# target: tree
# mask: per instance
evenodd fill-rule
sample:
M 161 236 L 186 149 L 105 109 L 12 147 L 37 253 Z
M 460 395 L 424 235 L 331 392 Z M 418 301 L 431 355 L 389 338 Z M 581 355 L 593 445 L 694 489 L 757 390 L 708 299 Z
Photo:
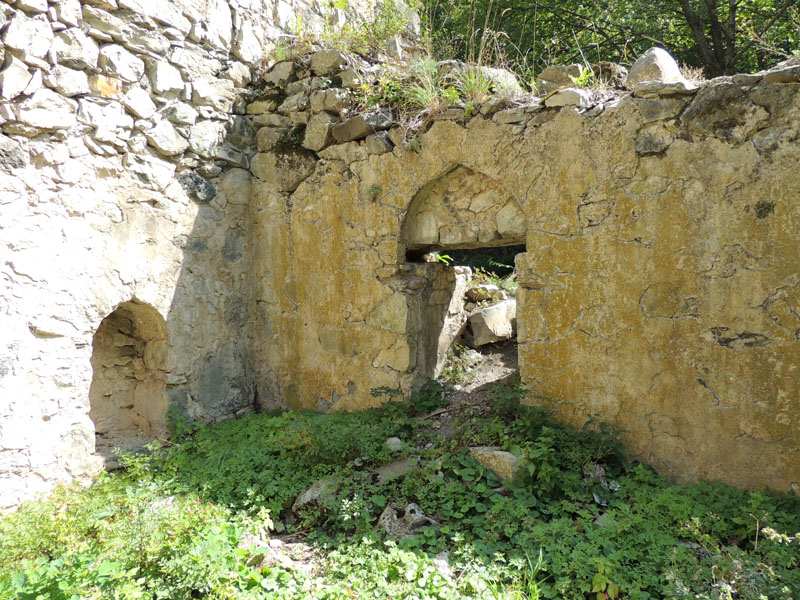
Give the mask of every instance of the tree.
M 520 71 L 538 71 L 548 64 L 605 60 L 628 63 L 652 45 L 664 46 L 684 63 L 702 68 L 708 76 L 761 69 L 800 50 L 800 0 L 630 0 L 438 0 L 424 0 L 426 17 L 432 31 L 437 32 L 432 42 L 449 53 L 476 60 L 504 58 Z

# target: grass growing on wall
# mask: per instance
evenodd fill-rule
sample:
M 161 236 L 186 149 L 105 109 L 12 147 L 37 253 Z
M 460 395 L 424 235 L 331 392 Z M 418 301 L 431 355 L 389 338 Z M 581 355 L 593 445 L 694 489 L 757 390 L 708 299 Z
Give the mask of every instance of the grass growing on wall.
M 630 463 L 612 431 L 597 423 L 579 431 L 549 423 L 545 410 L 519 405 L 524 392 L 513 382 L 496 387 L 492 410 L 463 421 L 455 435 L 444 439 L 424 417 L 441 404 L 441 388 L 435 383 L 403 402 L 388 402 L 383 408 L 348 414 L 287 413 L 254 415 L 185 432 L 173 447 L 126 459 L 127 470 L 101 476 L 90 489 L 59 488 L 47 502 L 31 502 L 0 520 L 0 599 L 125 598 L 550 598 L 581 600 L 593 598 L 796 599 L 800 588 L 800 500 L 795 496 L 737 490 L 718 484 L 671 485 L 644 464 Z M 389 501 L 414 502 L 440 523 L 411 539 L 389 540 L 373 526 Z M 526 457 L 516 483 L 503 483 L 469 456 L 467 446 L 492 445 Z M 291 561 L 263 563 L 268 539 L 279 521 L 286 525 L 285 541 L 303 540 L 313 552 L 304 569 Z M 322 477 L 338 478 L 336 492 L 289 523 L 290 508 L 297 494 Z M 382 486 L 372 484 L 372 469 L 404 456 L 419 456 L 421 468 Z M 391 452 L 383 443 L 390 436 L 403 440 L 403 450 Z M 451 570 L 440 570 L 433 561 L 446 551 Z M 261 550 L 239 542 L 261 537 Z

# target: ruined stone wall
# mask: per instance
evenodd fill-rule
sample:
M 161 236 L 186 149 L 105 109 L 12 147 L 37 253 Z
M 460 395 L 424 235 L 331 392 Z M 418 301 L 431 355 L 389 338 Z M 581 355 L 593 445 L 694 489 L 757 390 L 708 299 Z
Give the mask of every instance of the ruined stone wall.
M 104 408 L 90 412 L 90 390 L 95 372 L 95 396 L 113 404 L 111 411 L 132 406 L 128 391 L 157 387 L 152 406 L 136 404 L 136 415 L 155 409 L 158 428 L 143 433 L 163 437 L 164 392 L 171 407 L 193 418 L 216 420 L 252 409 L 256 390 L 249 372 L 247 282 L 250 183 L 249 156 L 254 148 L 253 127 L 244 110 L 252 78 L 281 35 L 300 26 L 309 32 L 320 32 L 327 17 L 334 24 L 345 16 L 312 0 L 61 0 L 3 0 L 0 4 L 0 208 L 0 510 L 50 489 L 57 481 L 88 478 L 103 465 L 95 452 L 95 418 L 109 422 Z M 148 349 L 135 350 L 144 342 L 118 323 L 95 340 L 101 322 L 123 303 L 151 307 L 161 318 L 167 334 L 159 341 L 158 367 L 148 368 Z M 99 355 L 92 359 L 94 341 Z
M 563 420 L 580 426 L 595 413 L 621 430 L 635 457 L 646 460 L 677 481 L 715 477 L 736 485 L 796 490 L 800 477 L 800 296 L 800 214 L 798 66 L 769 73 L 716 79 L 698 86 L 648 83 L 621 97 L 599 99 L 574 91 L 501 109 L 497 102 L 468 117 L 463 109 L 451 109 L 418 138 L 407 140 L 379 113 L 367 118 L 323 115 L 324 99 L 342 94 L 307 90 L 297 85 L 272 106 L 271 126 L 307 120 L 305 148 L 276 147 L 274 126 L 259 131 L 260 149 L 252 164 L 284 165 L 281 171 L 255 167 L 252 200 L 254 371 L 261 401 L 301 408 L 356 409 L 382 401 L 369 393 L 377 385 L 410 389 L 434 370 L 436 342 L 447 302 L 434 296 L 445 289 L 442 264 L 408 263 L 408 248 L 442 249 L 516 243 L 521 231 L 528 250 L 517 258 L 520 362 L 523 381 Z
M 160 3 L 140 0 L 19 1 L 0 4 L 0 35 L 4 57 L 0 83 L 0 510 L 51 489 L 57 481 L 87 478 L 102 467 L 94 436 L 116 427 L 112 409 L 124 409 L 143 434 L 162 436 L 166 406 L 191 418 L 213 421 L 260 407 L 355 409 L 379 403 L 370 390 L 382 386 L 410 391 L 436 371 L 439 341 L 456 279 L 443 263 L 415 263 L 413 254 L 429 250 L 527 243 L 527 252 L 518 257 L 520 362 L 523 379 L 564 420 L 580 425 L 592 413 L 622 429 L 633 452 L 677 480 L 710 477 L 741 485 L 787 489 L 800 482 L 798 343 L 800 324 L 798 121 L 798 67 L 708 82 L 698 89 L 678 85 L 642 86 L 632 95 L 599 98 L 578 90 L 511 103 L 493 99 L 474 110 L 449 109 L 418 137 L 407 139 L 387 112 L 358 116 L 355 104 L 365 73 L 332 52 L 277 65 L 260 80 L 255 69 L 278 35 L 301 15 L 305 28 L 322 27 L 324 7 L 301 0 Z

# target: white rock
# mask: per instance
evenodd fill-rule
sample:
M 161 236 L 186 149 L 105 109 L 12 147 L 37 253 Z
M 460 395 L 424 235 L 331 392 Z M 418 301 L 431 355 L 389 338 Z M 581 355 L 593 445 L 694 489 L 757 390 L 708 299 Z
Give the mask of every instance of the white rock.
M 8 47 L 40 59 L 47 55 L 53 41 L 53 32 L 48 22 L 30 18 L 21 12 L 17 12 L 9 23 L 3 36 L 3 42 Z
M 685 95 L 693 94 L 700 88 L 699 84 L 686 80 L 674 82 L 644 81 L 634 84 L 634 96 L 647 98 L 660 96 Z
M 122 97 L 122 102 L 128 110 L 138 118 L 149 119 L 156 111 L 156 105 L 152 100 L 149 93 L 145 90 L 138 86 L 135 86 L 130 88 L 126 94 Z
M 165 2 L 162 0 L 118 0 L 119 7 L 150 17 L 179 31 L 185 36 L 191 31 L 191 23 L 181 12 L 177 7 L 179 3 Z
M 27 96 L 31 96 L 43 87 L 43 82 L 42 71 L 36 70 L 27 85 L 23 91 L 23 95 Z
M 62 65 L 56 65 L 45 73 L 44 78 L 46 85 L 65 96 L 72 96 L 90 94 L 90 89 L 87 76 L 85 72 L 79 70 L 71 69 Z
M 591 95 L 589 91 L 584 89 L 571 87 L 557 92 L 545 100 L 545 105 L 548 107 L 571 106 L 587 107 L 591 106 Z
M 99 53 L 99 48 L 96 43 L 78 28 L 71 28 L 57 34 L 52 45 L 52 49 L 55 55 L 57 63 L 73 68 L 83 69 L 87 67 L 93 69 L 97 67 L 97 61 Z
M 48 8 L 47 0 L 17 0 L 16 7 L 26 12 L 33 13 L 42 13 L 47 12 Z
M 176 131 L 172 124 L 167 120 L 162 120 L 154 127 L 145 133 L 149 142 L 159 153 L 170 156 L 182 153 L 189 147 L 188 141 Z
M 56 15 L 60 22 L 69 27 L 76 27 L 79 25 L 82 15 L 81 5 L 79 0 L 62 0 L 55 5 Z
M 167 121 L 160 121 L 158 124 L 144 132 L 150 146 L 156 149 L 159 154 L 166 156 L 174 156 L 182 153 L 188 149 L 189 145 L 185 137 L 180 133 Z
M 193 125 L 196 121 L 198 117 L 198 111 L 188 104 L 181 102 L 177 102 L 172 104 L 171 104 L 162 110 L 163 116 L 171 121 L 171 122 L 182 125 Z
M 161 94 L 176 91 L 183 90 L 184 82 L 179 70 L 164 60 L 154 61 L 147 70 L 154 92 Z
M 230 67 L 223 72 L 223 77 L 232 81 L 235 87 L 242 88 L 246 86 L 251 80 L 251 73 L 248 66 L 238 61 L 233 63 Z
M 395 437 L 390 437 L 385 440 L 384 445 L 389 451 L 394 452 L 398 452 L 402 451 L 403 447 L 403 442 L 399 438 Z
M 627 80 L 628 87 L 632 87 L 636 84 L 643 81 L 679 82 L 684 79 L 681 73 L 678 65 L 674 58 L 665 50 L 661 48 L 655 47 L 649 49 L 636 60 L 630 69 Z
M 123 129 L 133 129 L 133 119 L 125 113 L 122 104 L 116 101 L 107 101 L 88 98 L 79 100 L 79 108 L 77 116 L 78 121 L 90 127 L 111 133 L 110 138 L 104 139 L 102 134 L 93 136 L 101 141 L 110 141 L 116 137 L 116 132 Z
M 0 73 L 0 98 L 6 100 L 10 100 L 20 95 L 25 89 L 31 79 L 31 74 L 25 64 L 7 51 L 5 65 Z
M 216 79 L 219 72 L 222 68 L 222 64 L 219 60 L 211 58 L 208 53 L 193 45 L 186 45 L 182 47 L 171 46 L 168 56 L 169 61 L 180 69 L 184 77 L 188 80 L 192 80 L 197 78 Z
M 98 66 L 107 73 L 114 75 L 128 82 L 138 82 L 146 70 L 144 62 L 122 46 L 114 44 L 102 46 L 99 53 Z
M 193 82 L 192 97 L 192 101 L 194 105 L 211 106 L 219 111 L 227 113 L 231 111 L 234 98 L 234 89 L 233 82 L 229 80 L 218 80 L 200 79 Z
M 103 10 L 88 5 L 84 5 L 83 10 L 83 19 L 92 27 L 108 35 L 117 40 L 130 38 L 133 32 L 130 25 L 123 20 Z
M 209 3 L 207 22 L 204 23 L 205 27 L 205 34 L 204 39 L 211 45 L 217 48 L 225 50 L 229 50 L 232 39 L 232 30 L 233 26 L 230 6 L 223 0 L 212 0 Z
M 176 166 L 166 161 L 153 156 L 128 153 L 123 158 L 123 165 L 138 178 L 143 185 L 148 188 L 160 191 L 166 188 L 173 180 Z
M 120 37 L 119 42 L 131 51 L 137 52 L 152 53 L 156 55 L 162 56 L 170 49 L 170 43 L 165 36 L 157 32 L 152 31 L 136 26 L 131 26 L 131 34 L 128 36 Z
M 279 0 L 275 6 L 275 16 L 278 27 L 285 30 L 289 30 L 297 24 L 297 15 L 292 4 L 283 0 Z
M 264 56 L 264 50 L 261 41 L 263 37 L 263 32 L 258 32 L 252 21 L 245 21 L 242 26 L 236 33 L 234 38 L 233 53 L 236 57 L 248 64 L 256 63 Z
M 109 144 L 104 144 L 96 141 L 86 136 L 83 140 L 86 146 L 91 152 L 100 156 L 112 156 L 118 154 L 115 148 Z
M 41 129 L 67 129 L 76 124 L 75 114 L 77 109 L 77 103 L 62 96 L 48 89 L 42 88 L 29 99 L 20 104 L 18 112 L 20 123 Z
M 473 333 L 472 345 L 473 347 L 512 338 L 516 327 L 516 302 L 513 298 L 488 307 L 479 309 L 468 318 Z
M 214 157 L 219 146 L 225 138 L 225 127 L 223 123 L 209 120 L 204 120 L 193 126 L 190 130 L 188 141 L 192 151 L 205 158 Z

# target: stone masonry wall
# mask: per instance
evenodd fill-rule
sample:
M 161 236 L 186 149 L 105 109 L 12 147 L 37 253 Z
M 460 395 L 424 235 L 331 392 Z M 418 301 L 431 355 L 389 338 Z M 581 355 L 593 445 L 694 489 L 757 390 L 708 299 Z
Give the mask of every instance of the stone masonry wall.
M 216 420 L 252 409 L 256 388 L 249 372 L 247 282 L 250 182 L 249 155 L 254 147 L 254 128 L 244 110 L 251 80 L 281 34 L 301 24 L 308 32 L 321 31 L 325 18 L 337 23 L 344 15 L 313 0 L 60 0 L 0 1 L 0 312 L 0 511 L 50 489 L 56 482 L 87 478 L 101 469 L 90 412 L 93 337 L 103 319 L 121 304 L 132 301 L 153 307 L 166 323 L 166 391 L 171 407 L 193 418 Z
M 270 97 L 251 107 L 260 113 L 259 150 L 252 163 L 253 369 L 261 403 L 324 410 L 364 408 L 382 401 L 369 392 L 379 385 L 409 390 L 433 372 L 437 342 L 447 305 L 446 265 L 408 262 L 407 251 L 487 246 L 525 242 L 528 250 L 517 258 L 520 367 L 523 380 L 561 420 L 580 426 L 595 413 L 621 430 L 635 457 L 648 461 L 674 480 L 721 479 L 735 485 L 797 490 L 800 483 L 800 252 L 800 181 L 796 167 L 800 158 L 800 66 L 786 65 L 767 73 L 721 78 L 700 84 L 644 82 L 630 93 L 599 97 L 583 90 L 565 90 L 544 98 L 518 98 L 516 102 L 489 101 L 468 115 L 462 107 L 438 114 L 428 131 L 409 140 L 386 113 L 347 114 L 347 85 L 355 76 L 344 64 L 329 77 L 330 56 L 296 67 L 279 65 L 272 71 Z
M 520 365 L 524 382 L 543 396 L 558 418 L 580 425 L 595 412 L 622 430 L 633 452 L 675 479 L 720 478 L 737 485 L 794 489 L 800 481 L 800 356 L 800 273 L 798 269 L 800 120 L 799 68 L 791 65 L 766 73 L 717 79 L 700 86 L 643 84 L 629 94 L 604 97 L 569 89 L 544 98 L 493 99 L 471 110 L 456 107 L 438 115 L 426 132 L 408 139 L 387 110 L 358 114 L 358 89 L 375 74 L 366 64 L 331 51 L 276 64 L 262 77 L 256 71 L 278 36 L 300 20 L 309 31 L 343 15 L 307 0 L 89 1 L 2 0 L 0 9 L 0 305 L 0 510 L 49 490 L 59 481 L 86 480 L 101 468 L 90 401 L 95 359 L 97 392 L 113 404 L 117 390 L 157 388 L 158 403 L 147 407 L 140 393 L 132 406 L 153 435 L 162 435 L 164 404 L 188 417 L 212 422 L 264 406 L 354 410 L 382 401 L 370 392 L 381 385 L 410 391 L 436 370 L 440 332 L 456 280 L 444 264 L 414 262 L 415 251 L 525 243 L 528 251 L 518 257 Z M 146 315 L 159 334 L 146 336 L 138 315 Z M 127 372 L 147 385 L 119 380 Z

